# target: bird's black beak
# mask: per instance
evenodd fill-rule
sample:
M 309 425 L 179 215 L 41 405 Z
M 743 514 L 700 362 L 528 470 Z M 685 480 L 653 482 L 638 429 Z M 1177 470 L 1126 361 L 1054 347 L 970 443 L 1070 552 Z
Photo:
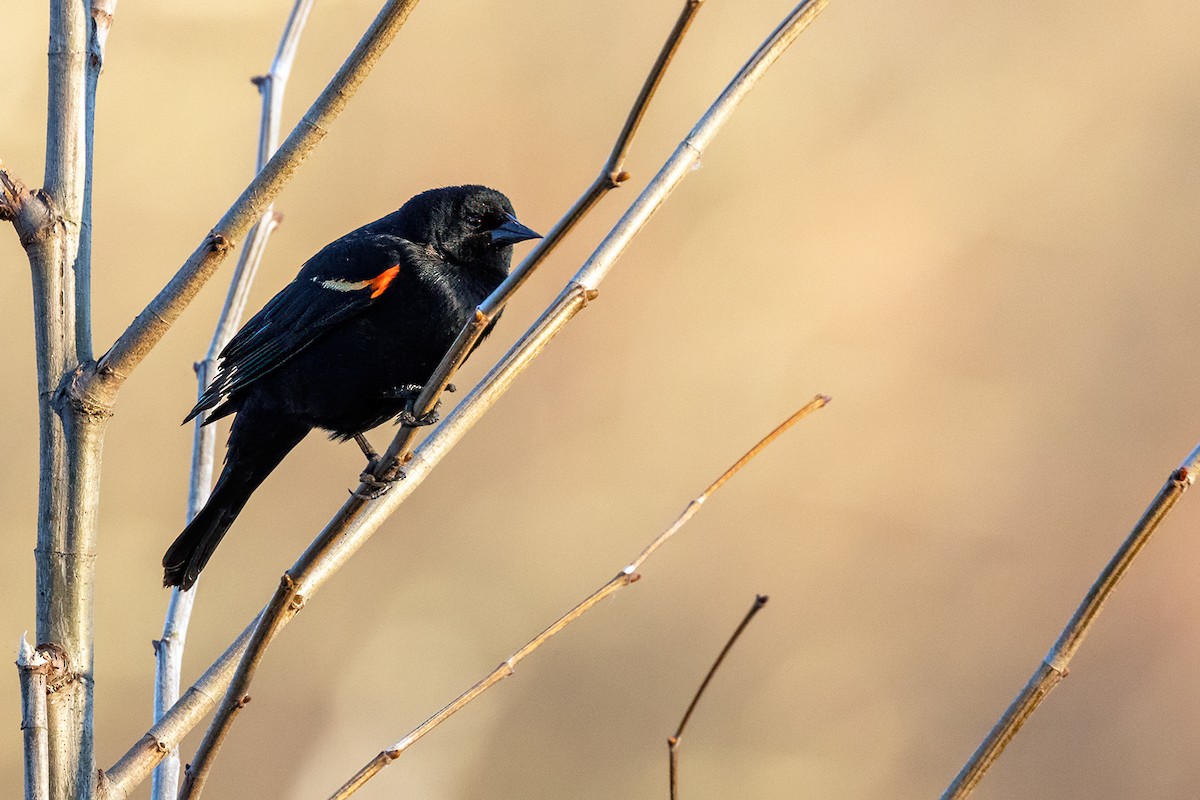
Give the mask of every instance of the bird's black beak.
M 521 223 L 512 214 L 506 214 L 506 219 L 502 224 L 490 231 L 491 244 L 511 245 L 525 240 L 541 238 L 541 235 Z

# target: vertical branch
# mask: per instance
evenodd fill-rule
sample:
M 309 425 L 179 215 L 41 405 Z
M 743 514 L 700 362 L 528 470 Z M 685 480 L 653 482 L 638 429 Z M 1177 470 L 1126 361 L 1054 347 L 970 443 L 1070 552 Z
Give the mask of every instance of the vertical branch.
M 42 207 L 42 226 L 21 232 L 32 270 L 38 375 L 40 448 L 38 543 L 35 549 L 37 640 L 62 648 L 69 670 L 78 677 L 48 697 L 47 714 L 50 798 L 90 798 L 93 761 L 92 723 L 93 577 L 100 435 L 106 416 L 71 402 L 63 390 L 81 359 L 77 316 L 88 317 L 88 287 L 77 288 L 76 270 L 81 254 L 81 230 L 87 171 L 89 85 L 87 74 L 90 16 L 85 0 L 52 0 L 50 9 L 47 128 L 44 192 L 30 194 Z
M 83 200 L 79 243 L 75 269 L 76 343 L 80 361 L 92 359 L 92 335 L 90 294 L 91 282 L 92 216 L 94 149 L 94 128 L 97 90 L 103 66 L 106 42 L 115 11 L 117 0 L 91 0 L 86 79 L 84 132 L 86 156 L 83 183 Z
M 985 773 L 1000 756 L 1008 744 L 1044 699 L 1067 675 L 1069 662 L 1074 656 L 1110 594 L 1162 520 L 1196 479 L 1200 466 L 1200 444 L 1170 476 L 1091 587 L 1071 619 L 1018 696 L 1011 704 L 942 796 L 942 800 L 959 800 L 970 795 Z
M 250 231 L 233 274 L 227 296 L 204 360 L 195 365 L 199 394 L 203 393 L 216 369 L 219 355 L 240 324 L 250 289 L 271 234 L 282 219 L 271 204 Z M 275 57 L 267 74 L 252 79 L 261 94 L 262 104 L 255 170 L 260 171 L 278 147 L 283 100 L 299 41 L 314 0 L 297 0 L 291 11 Z M 162 637 L 155 643 L 156 673 L 154 700 L 154 718 L 157 722 L 179 698 L 182 665 L 187 629 L 196 594 L 195 586 L 189 592 L 172 589 Z M 206 502 L 211 491 L 215 463 L 216 429 L 197 419 L 194 424 L 193 453 L 188 498 L 187 520 L 192 520 Z M 175 800 L 178 793 L 180 766 L 178 749 L 174 747 L 153 773 L 151 794 L 153 800 Z

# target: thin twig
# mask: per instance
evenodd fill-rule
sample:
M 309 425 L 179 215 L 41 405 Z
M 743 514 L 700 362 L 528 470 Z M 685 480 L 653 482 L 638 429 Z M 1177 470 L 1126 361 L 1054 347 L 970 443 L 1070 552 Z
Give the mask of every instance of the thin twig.
M 215 271 L 228 253 L 264 213 L 300 165 L 324 138 L 331 124 L 344 108 L 404 24 L 419 0 L 387 0 L 347 59 L 278 149 L 169 282 L 135 319 L 97 364 L 91 365 L 76 387 L 80 401 L 99 408 L 111 408 L 121 385 L 163 336 Z
M 474 318 L 463 329 L 424 387 L 414 404 L 420 416 L 433 411 L 446 387 L 486 330 L 495 320 L 513 294 L 518 290 L 571 230 L 592 210 L 607 193 L 629 179 L 630 174 L 624 170 L 625 159 L 637 131 L 669 65 L 700 8 L 704 0 L 686 0 L 680 14 L 665 41 L 632 106 L 610 153 L 596 178 L 559 221 L 497 289 L 477 309 Z M 382 483 L 396 480 L 418 433 L 418 427 L 402 425 L 378 462 L 374 477 Z
M 499 314 L 506 302 L 568 233 L 607 193 L 629 177 L 622 168 L 623 159 L 665 71 L 701 4 L 700 0 L 688 0 L 643 85 L 612 150 L 598 177 L 553 229 L 477 310 L 415 402 L 422 414 L 434 408 L 442 391 L 483 334 Z M 279 625 L 275 622 L 291 608 L 299 608 L 304 602 L 296 598 L 296 588 L 307 571 L 303 556 L 300 563 L 290 570 L 268 609 L 263 635 L 252 640 L 249 658 L 235 680 L 241 689 L 227 694 L 189 769 L 185 785 L 202 782 L 234 718 L 246 702 L 246 690 L 268 642 Z M 401 468 L 398 454 L 407 452 L 418 429 L 404 425 L 398 431 L 375 471 L 383 481 L 395 481 Z M 306 556 L 313 554 L 311 565 L 329 543 L 309 547 Z
M 1189 487 L 1195 482 L 1200 466 L 1200 444 L 1170 476 L 1089 590 L 1071 619 L 1018 696 L 1011 704 L 942 796 L 942 800 L 958 800 L 969 795 L 1015 735 L 1044 699 L 1068 673 L 1068 665 L 1097 617 L 1104 603 L 1162 520 Z
M 206 674 L 214 678 L 205 687 L 218 692 L 223 685 L 238 709 L 264 646 L 372 535 L 475 424 L 578 311 L 599 295 L 595 288 L 616 261 L 612 249 L 623 250 L 630 239 L 687 173 L 748 91 L 825 5 L 828 0 L 807 0 L 796 7 L 747 62 L 642 194 L 581 270 L 546 311 L 475 388 L 415 450 L 405 466 L 406 479 L 376 501 L 350 497 L 283 580 L 287 591 L 278 592 L 257 620 L 251 623 L 257 656 L 247 659 L 251 647 L 240 638 Z M 174 743 L 216 704 L 209 695 L 189 691 L 174 708 L 106 773 L 109 781 L 127 794 L 162 756 L 154 752 L 160 745 L 154 731 L 169 731 Z M 226 672 L 227 657 L 240 658 L 236 681 Z M 293 579 L 292 574 L 303 574 L 302 583 Z
M 282 219 L 271 204 L 250 231 L 231 279 L 229 290 L 205 358 L 196 365 L 198 394 L 202 394 L 215 371 L 219 355 L 240 324 L 251 286 L 263 256 L 269 237 Z M 256 149 L 256 172 L 262 169 L 278 147 L 283 100 L 298 44 L 314 0 L 295 0 L 268 74 L 254 79 L 262 98 L 259 134 Z M 196 594 L 196 586 L 187 592 L 172 590 L 162 636 L 155 644 L 156 672 L 154 699 L 154 718 L 156 722 L 179 698 L 183 658 L 187 629 Z M 194 427 L 192 465 L 189 485 L 187 519 L 192 520 L 206 502 L 211 491 L 215 461 L 216 431 L 214 426 L 205 426 L 198 417 Z M 172 750 L 153 772 L 151 800 L 175 800 L 179 787 L 180 762 L 177 748 Z
M 648 557 L 687 523 L 705 501 L 731 477 L 767 446 L 798 421 L 829 402 L 829 397 L 819 395 L 773 430 L 699 495 L 690 502 L 671 525 L 666 529 L 633 561 L 602 586 L 523 646 L 484 678 L 394 744 L 379 753 L 331 796 L 329 800 L 344 800 L 352 795 L 380 771 L 394 761 L 408 748 L 494 685 L 512 674 L 517 664 L 562 630 L 604 599 L 640 578 L 639 569 Z M 756 604 L 721 654 L 709 674 L 709 678 L 741 631 L 766 600 L 760 596 Z
M 678 750 L 684 730 L 701 697 L 728 653 L 751 621 L 768 600 L 767 595 L 756 595 L 755 601 L 718 655 L 696 692 L 684 714 L 675 733 L 668 738 L 669 754 L 669 774 L 670 800 L 677 800 L 678 792 Z

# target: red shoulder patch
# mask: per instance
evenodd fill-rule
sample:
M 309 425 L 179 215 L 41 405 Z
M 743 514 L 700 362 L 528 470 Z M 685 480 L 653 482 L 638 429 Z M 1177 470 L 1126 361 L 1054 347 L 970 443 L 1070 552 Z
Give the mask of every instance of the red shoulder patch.
M 370 297 L 372 299 L 379 297 L 396 277 L 399 273 L 400 269 L 399 263 L 389 268 L 375 277 L 369 280 L 367 284 L 372 290 Z

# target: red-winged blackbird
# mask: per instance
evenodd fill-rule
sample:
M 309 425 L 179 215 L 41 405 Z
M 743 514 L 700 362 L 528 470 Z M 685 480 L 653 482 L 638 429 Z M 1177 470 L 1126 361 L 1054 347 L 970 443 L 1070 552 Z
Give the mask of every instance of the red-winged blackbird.
M 508 275 L 513 244 L 539 236 L 517 221 L 507 197 L 481 185 L 432 189 L 414 197 L 396 211 L 329 244 L 304 264 L 296 278 L 251 318 L 222 351 L 218 373 L 184 422 L 207 410 L 204 425 L 235 412 L 223 470 L 207 503 L 177 538 L 163 557 L 164 585 L 190 588 L 248 499 L 265 478 L 314 427 L 329 431 L 332 438 L 346 440 L 404 413 L 477 307 Z

